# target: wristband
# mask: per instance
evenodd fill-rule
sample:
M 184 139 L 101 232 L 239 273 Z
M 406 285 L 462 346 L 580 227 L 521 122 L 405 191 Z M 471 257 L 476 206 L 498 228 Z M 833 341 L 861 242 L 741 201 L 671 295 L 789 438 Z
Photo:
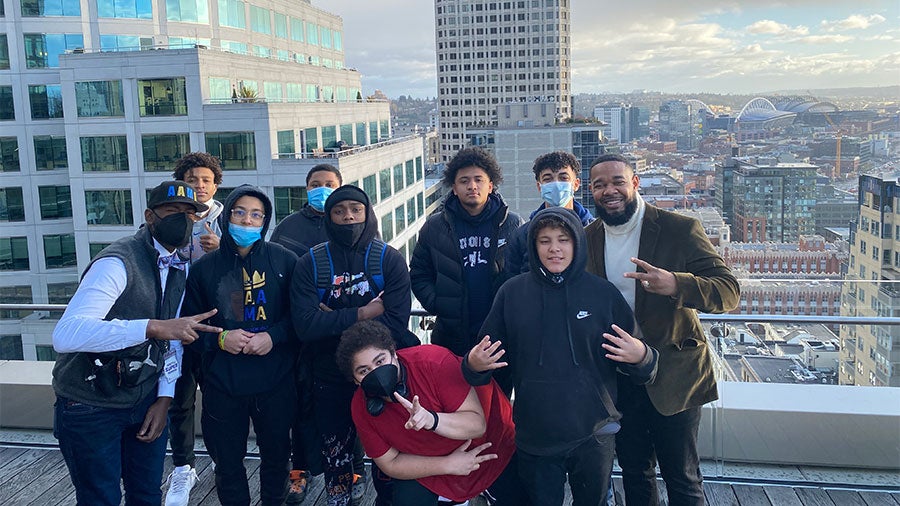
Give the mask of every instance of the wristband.
M 225 338 L 227 334 L 228 331 L 223 330 L 219 335 L 218 338 L 218 345 L 220 349 L 224 351 L 225 349 Z
M 433 416 L 434 417 L 434 421 L 433 425 L 429 428 L 426 430 L 431 431 L 435 431 L 438 426 L 439 420 L 438 414 L 434 411 L 432 410 L 428 410 Z

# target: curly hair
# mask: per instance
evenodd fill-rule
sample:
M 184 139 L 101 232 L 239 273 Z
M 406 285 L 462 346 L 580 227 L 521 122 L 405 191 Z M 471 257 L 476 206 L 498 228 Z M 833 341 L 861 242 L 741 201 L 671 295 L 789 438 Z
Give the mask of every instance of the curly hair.
M 353 360 L 357 353 L 367 348 L 373 348 L 387 350 L 392 354 L 396 351 L 396 346 L 393 338 L 388 328 L 382 323 L 371 320 L 361 320 L 352 325 L 342 333 L 335 355 L 335 360 L 339 370 L 352 381 L 356 381 L 353 374 Z
M 175 180 L 184 181 L 187 172 L 192 169 L 199 167 L 205 167 L 211 170 L 214 176 L 214 184 L 219 185 L 222 181 L 223 174 L 219 158 L 205 152 L 192 152 L 184 155 L 176 161 L 173 177 Z
M 462 169 L 474 166 L 484 170 L 493 184 L 495 188 L 502 182 L 502 174 L 501 169 L 495 157 L 489 152 L 479 147 L 467 147 L 459 151 L 447 164 L 442 177 L 442 182 L 445 186 L 449 187 L 454 184 L 457 173 Z
M 533 171 L 536 180 L 539 180 L 541 173 L 545 170 L 550 169 L 555 173 L 566 167 L 570 167 L 574 172 L 576 177 L 580 177 L 581 162 L 575 156 L 570 153 L 562 151 L 547 153 L 540 156 L 535 160 L 533 167 Z

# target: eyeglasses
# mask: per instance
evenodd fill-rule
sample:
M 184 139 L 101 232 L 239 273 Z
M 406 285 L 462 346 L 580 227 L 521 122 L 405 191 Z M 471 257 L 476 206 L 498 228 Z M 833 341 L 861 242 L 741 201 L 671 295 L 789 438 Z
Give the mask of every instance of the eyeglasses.
M 265 219 L 265 214 L 259 211 L 255 211 L 249 212 L 243 209 L 237 208 L 231 210 L 231 216 L 240 220 L 242 220 L 248 216 L 249 216 L 251 220 L 256 222 L 260 222 Z

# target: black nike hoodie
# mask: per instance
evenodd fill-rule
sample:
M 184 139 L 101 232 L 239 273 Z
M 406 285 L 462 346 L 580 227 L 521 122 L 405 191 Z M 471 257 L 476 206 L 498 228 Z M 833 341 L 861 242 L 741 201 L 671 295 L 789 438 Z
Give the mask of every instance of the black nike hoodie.
M 514 277 L 500 288 L 479 335 L 489 335 L 492 341 L 500 340 L 506 352 L 504 356 L 515 392 L 514 414 L 517 447 L 530 454 L 542 456 L 557 455 L 578 446 L 596 433 L 617 432 L 620 414 L 616 408 L 616 372 L 628 374 L 638 385 L 652 381 L 656 374 L 657 351 L 649 347 L 642 361 L 637 364 L 620 364 L 605 357 L 603 333 L 615 334 L 611 327 L 613 323 L 633 334 L 634 316 L 623 296 L 610 282 L 585 271 L 587 254 L 584 228 L 578 216 L 563 208 L 554 207 L 541 210 L 531 220 L 528 235 L 530 271 Z M 554 216 L 564 224 L 573 240 L 573 261 L 562 273 L 552 274 L 544 268 L 537 254 L 534 225 L 546 216 Z M 468 381 L 475 385 L 487 383 L 491 373 L 476 374 L 463 363 L 463 371 Z

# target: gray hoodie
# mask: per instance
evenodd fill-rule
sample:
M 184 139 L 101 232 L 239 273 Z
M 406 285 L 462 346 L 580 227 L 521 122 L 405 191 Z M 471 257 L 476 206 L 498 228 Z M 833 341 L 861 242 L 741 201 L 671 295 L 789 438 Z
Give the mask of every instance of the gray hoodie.
M 206 225 L 207 223 L 215 234 L 221 238 L 222 231 L 217 219 L 224 209 L 223 204 L 215 200 L 211 200 L 206 203 L 209 207 L 208 213 L 193 225 L 192 235 L 190 243 L 178 251 L 182 257 L 188 258 L 193 262 L 197 260 L 206 253 L 201 246 L 200 241 L 200 237 L 207 234 Z

